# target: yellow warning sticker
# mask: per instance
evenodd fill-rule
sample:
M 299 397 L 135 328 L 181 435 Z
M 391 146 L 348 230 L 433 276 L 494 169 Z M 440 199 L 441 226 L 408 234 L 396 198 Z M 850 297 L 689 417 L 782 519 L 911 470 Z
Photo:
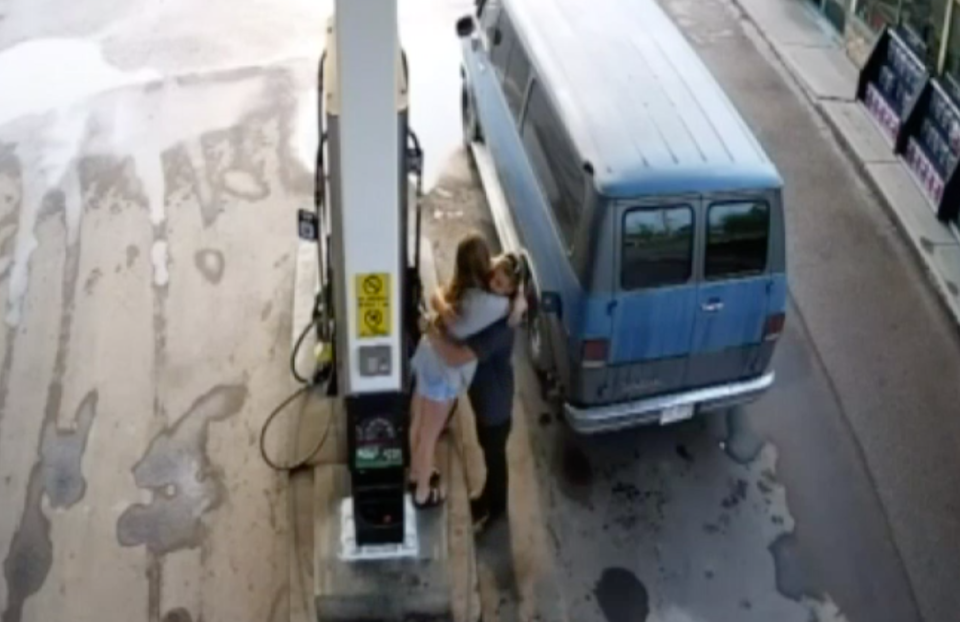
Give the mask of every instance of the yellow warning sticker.
M 391 335 L 391 278 L 389 273 L 369 273 L 356 275 L 357 325 L 357 338 L 365 338 L 386 337 Z

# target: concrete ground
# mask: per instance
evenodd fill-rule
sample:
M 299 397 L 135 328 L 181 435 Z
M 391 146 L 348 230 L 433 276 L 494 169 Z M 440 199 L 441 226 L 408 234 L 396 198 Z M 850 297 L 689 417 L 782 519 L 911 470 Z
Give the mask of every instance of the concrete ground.
M 250 620 L 273 622 L 288 618 L 287 480 L 266 468 L 257 454 L 257 433 L 268 411 L 293 388 L 287 370 L 296 243 L 295 210 L 310 203 L 315 143 L 315 79 L 329 1 L 151 2 L 3 0 L 0 7 L 0 346 L 0 608 L 3 622 L 70 620 Z M 402 2 L 402 32 L 413 68 L 413 121 L 430 153 L 427 176 L 435 180 L 441 162 L 459 143 L 457 51 L 453 9 L 439 1 Z
M 0 610 L 3 622 L 68 620 L 280 620 L 289 618 L 287 487 L 257 456 L 256 436 L 267 411 L 292 388 L 286 372 L 295 253 L 293 213 L 309 201 L 314 74 L 328 2 L 148 2 L 8 0 L 0 5 L 0 300 L 5 320 L 0 330 Z M 722 0 L 664 2 L 734 100 L 786 178 L 792 299 L 788 329 L 777 356 L 778 387 L 761 402 L 725 416 L 596 439 L 573 439 L 543 404 L 518 346 L 519 392 L 511 451 L 511 522 L 479 543 L 484 620 L 705 622 L 778 621 L 950 622 L 959 608 L 960 556 L 960 421 L 960 342 L 902 239 L 821 121 L 753 30 Z M 476 227 L 491 233 L 490 218 L 459 144 L 457 50 L 451 24 L 469 0 L 402 0 L 402 28 L 413 71 L 413 122 L 427 149 L 429 183 L 439 180 L 428 207 L 428 228 L 443 266 L 458 234 Z

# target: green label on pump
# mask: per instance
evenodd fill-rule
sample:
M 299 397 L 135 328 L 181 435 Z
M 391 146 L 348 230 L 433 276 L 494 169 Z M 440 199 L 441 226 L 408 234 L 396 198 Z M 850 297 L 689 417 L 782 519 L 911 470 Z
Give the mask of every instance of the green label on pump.
M 376 446 L 367 446 L 365 447 L 358 447 L 355 454 L 355 467 L 361 469 L 369 469 L 399 467 L 403 467 L 403 454 L 401 448 Z

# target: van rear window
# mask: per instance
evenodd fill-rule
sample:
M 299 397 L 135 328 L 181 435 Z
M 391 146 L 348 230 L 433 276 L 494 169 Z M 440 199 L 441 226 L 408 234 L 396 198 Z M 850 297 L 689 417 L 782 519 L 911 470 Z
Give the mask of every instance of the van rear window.
M 685 205 L 659 208 L 640 208 L 629 211 L 624 215 L 621 260 L 621 288 L 629 290 L 658 287 L 685 283 L 690 279 L 692 270 L 693 230 L 694 217 L 692 207 Z
M 715 203 L 708 208 L 707 239 L 704 272 L 705 279 L 717 279 L 762 273 L 766 269 L 770 223 L 770 207 L 764 202 L 752 201 L 750 202 L 737 202 Z

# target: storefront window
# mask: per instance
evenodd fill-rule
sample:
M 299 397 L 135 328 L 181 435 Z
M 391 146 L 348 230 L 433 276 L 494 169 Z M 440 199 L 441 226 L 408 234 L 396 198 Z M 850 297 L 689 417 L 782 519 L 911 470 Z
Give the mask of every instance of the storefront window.
M 943 28 L 945 23 L 948 3 L 954 0 L 903 0 L 901 19 L 904 26 L 915 37 L 923 48 L 922 52 L 929 67 L 937 67 Z
M 839 33 L 845 30 L 846 17 L 849 5 L 848 0 L 824 0 L 823 4 L 821 8 L 825 16 Z
M 900 5 L 903 0 L 858 0 L 856 8 L 856 14 L 863 22 L 873 30 L 879 32 L 884 26 L 896 24 Z

